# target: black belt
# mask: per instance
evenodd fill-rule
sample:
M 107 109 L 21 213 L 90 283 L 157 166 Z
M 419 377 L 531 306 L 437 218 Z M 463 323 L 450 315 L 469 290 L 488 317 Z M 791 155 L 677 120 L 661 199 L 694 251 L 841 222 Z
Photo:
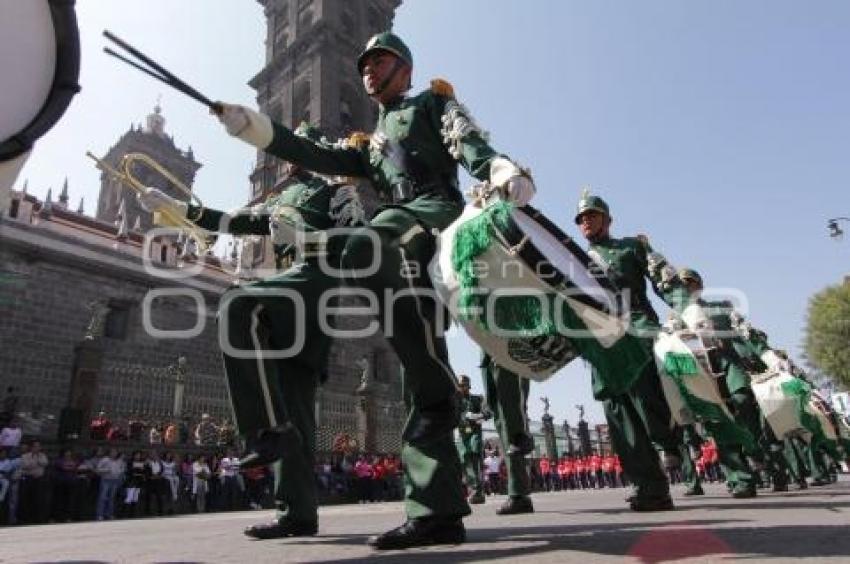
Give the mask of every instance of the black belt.
M 391 186 L 392 203 L 397 204 L 401 204 L 409 202 L 421 196 L 428 194 L 445 197 L 453 201 L 462 203 L 463 199 L 458 187 L 457 179 L 444 179 L 427 182 L 417 182 L 409 178 L 405 178 Z

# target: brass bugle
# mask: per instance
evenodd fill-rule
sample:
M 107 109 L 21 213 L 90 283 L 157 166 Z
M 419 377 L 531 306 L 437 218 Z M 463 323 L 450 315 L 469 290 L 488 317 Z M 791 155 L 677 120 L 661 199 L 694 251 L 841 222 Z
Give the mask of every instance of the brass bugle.
M 133 175 L 132 168 L 136 163 L 142 163 L 156 172 L 189 197 L 192 202 L 199 210 L 196 219 L 202 214 L 204 207 L 202 202 L 189 187 L 151 157 L 143 153 L 129 153 L 123 156 L 115 168 L 96 156 L 89 151 L 85 154 L 95 161 L 97 167 L 112 177 L 133 190 L 139 194 L 145 194 L 147 187 Z M 187 232 L 188 236 L 196 241 L 200 253 L 206 252 L 209 247 L 209 233 L 195 224 L 176 209 L 165 207 L 154 212 L 153 224 L 177 228 Z

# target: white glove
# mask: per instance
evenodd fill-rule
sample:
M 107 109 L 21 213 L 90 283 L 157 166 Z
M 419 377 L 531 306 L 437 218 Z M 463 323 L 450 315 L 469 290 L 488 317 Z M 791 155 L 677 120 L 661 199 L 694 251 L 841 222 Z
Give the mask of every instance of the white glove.
M 768 367 L 769 371 L 783 371 L 781 370 L 789 371 L 785 361 L 773 350 L 768 350 L 760 355 L 761 359 Z
M 273 139 L 273 130 L 272 123 L 269 117 L 243 106 L 238 105 L 222 104 L 223 109 L 220 114 L 216 114 L 219 120 L 225 127 L 227 133 L 240 139 L 260 149 L 266 149 Z
M 501 191 L 508 200 L 513 202 L 520 206 L 527 205 L 533 197 L 536 192 L 533 182 L 528 174 L 511 161 L 503 157 L 497 157 L 491 162 L 490 169 L 490 182 L 495 186 L 499 187 Z
M 534 185 L 530 178 L 523 176 L 515 176 L 509 180 L 505 190 L 509 200 L 515 202 L 519 207 L 527 205 L 536 193 Z
M 184 217 L 185 217 L 188 211 L 188 204 L 184 202 L 171 197 L 155 187 L 147 187 L 144 192 L 137 195 L 138 202 L 144 210 L 151 213 L 160 211 L 164 209 L 171 209 L 176 211 Z

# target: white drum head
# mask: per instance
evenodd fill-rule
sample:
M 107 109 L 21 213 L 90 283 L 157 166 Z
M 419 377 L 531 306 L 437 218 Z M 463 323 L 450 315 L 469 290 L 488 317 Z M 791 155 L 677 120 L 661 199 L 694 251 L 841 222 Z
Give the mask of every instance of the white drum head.
M 516 208 L 513 213 L 513 218 L 515 222 L 529 237 L 531 241 L 553 266 L 568 277 L 572 282 L 590 296 L 602 303 L 610 306 L 613 311 L 616 298 L 593 277 L 575 256 L 564 248 L 563 244 L 551 233 L 521 210 Z
M 57 50 L 55 29 L 47 0 L 0 0 L 0 84 L 0 143 L 22 131 L 41 111 L 51 91 L 55 75 Z

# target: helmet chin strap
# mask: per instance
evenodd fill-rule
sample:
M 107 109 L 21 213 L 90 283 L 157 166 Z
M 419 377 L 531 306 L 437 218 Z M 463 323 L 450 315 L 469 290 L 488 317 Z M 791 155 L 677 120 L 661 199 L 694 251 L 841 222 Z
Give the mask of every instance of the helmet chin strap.
M 403 60 L 399 57 L 396 57 L 392 67 L 387 77 L 381 82 L 376 90 L 372 95 L 375 96 L 382 94 L 394 79 L 397 74 L 405 64 Z

